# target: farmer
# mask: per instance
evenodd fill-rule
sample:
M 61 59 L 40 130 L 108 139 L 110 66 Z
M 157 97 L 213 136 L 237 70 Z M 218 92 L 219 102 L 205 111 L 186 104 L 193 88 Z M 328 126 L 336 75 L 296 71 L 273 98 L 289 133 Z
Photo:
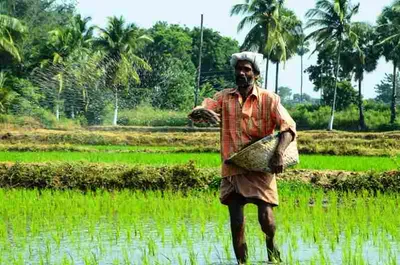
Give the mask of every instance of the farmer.
M 274 243 L 274 238 L 276 227 L 272 208 L 278 205 L 278 195 L 275 174 L 283 172 L 283 154 L 287 146 L 296 138 L 296 124 L 280 102 L 280 97 L 274 93 L 261 88 L 257 84 L 263 59 L 261 54 L 249 52 L 233 53 L 230 62 L 235 71 L 235 76 L 237 88 L 223 90 L 215 94 L 213 99 L 207 98 L 203 101 L 202 105 L 193 109 L 188 117 L 195 121 L 206 121 L 212 123 L 221 123 L 221 140 L 222 174 L 222 180 L 220 188 L 220 199 L 221 203 L 228 206 L 229 210 L 234 251 L 239 264 L 247 262 L 247 247 L 244 233 L 245 229 L 244 206 L 248 203 L 252 203 L 258 206 L 258 219 L 262 230 L 266 235 L 266 244 L 269 262 L 280 262 L 280 254 Z M 272 173 L 251 172 L 230 163 L 225 162 L 229 157 L 247 145 L 266 136 L 273 134 L 276 127 L 281 132 L 278 146 L 269 164 Z

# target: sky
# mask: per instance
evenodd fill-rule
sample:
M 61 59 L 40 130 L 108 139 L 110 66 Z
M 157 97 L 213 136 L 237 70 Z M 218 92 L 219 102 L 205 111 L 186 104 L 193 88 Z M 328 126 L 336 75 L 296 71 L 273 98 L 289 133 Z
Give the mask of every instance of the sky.
M 171 24 L 178 24 L 192 28 L 200 26 L 200 18 L 202 13 L 204 16 L 204 26 L 218 31 L 221 35 L 230 37 L 237 40 L 241 44 L 247 32 L 244 30 L 238 33 L 237 26 L 242 17 L 238 16 L 230 17 L 230 8 L 235 4 L 244 2 L 244 0 L 132 0 L 114 0 L 110 1 L 102 0 L 78 0 L 78 12 L 85 16 L 91 16 L 93 24 L 103 27 L 106 25 L 107 17 L 114 16 L 122 16 L 129 22 L 145 28 L 150 28 L 158 21 L 165 21 Z M 287 86 L 292 89 L 293 93 L 299 93 L 301 73 L 300 68 L 300 57 L 297 56 L 287 61 L 285 65 L 281 65 L 279 81 L 279 86 Z M 374 24 L 383 7 L 391 4 L 392 0 L 359 0 L 360 6 L 359 13 L 354 17 L 354 21 L 363 21 Z M 374 72 L 366 74 L 363 85 L 364 98 L 373 98 L 376 96 L 374 88 L 384 77 L 385 73 L 392 73 L 392 66 L 381 57 L 377 68 Z M 315 0 L 285 0 L 285 6 L 295 12 L 297 16 L 305 22 L 305 13 L 311 8 L 315 7 Z M 314 97 L 319 97 L 319 93 L 313 91 L 313 84 L 309 81 L 307 73 L 304 76 L 304 92 Z M 273 90 L 275 86 L 275 65 L 270 65 L 268 88 Z M 316 62 L 316 56 L 304 55 L 304 69 Z M 357 2 L 353 0 L 353 4 Z

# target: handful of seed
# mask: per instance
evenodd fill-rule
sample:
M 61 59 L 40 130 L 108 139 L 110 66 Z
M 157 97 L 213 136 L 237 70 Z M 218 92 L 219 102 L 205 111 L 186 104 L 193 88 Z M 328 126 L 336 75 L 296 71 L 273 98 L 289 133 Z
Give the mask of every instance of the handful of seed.
M 206 122 L 212 124 L 219 124 L 220 121 L 219 116 L 218 114 L 213 111 L 205 109 L 206 108 L 196 108 L 198 109 L 194 109 L 189 115 L 189 118 L 197 122 Z

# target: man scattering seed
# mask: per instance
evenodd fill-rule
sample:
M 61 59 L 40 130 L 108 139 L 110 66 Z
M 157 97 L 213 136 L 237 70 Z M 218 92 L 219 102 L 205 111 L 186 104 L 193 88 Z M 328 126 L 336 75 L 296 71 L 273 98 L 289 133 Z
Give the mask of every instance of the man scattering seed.
M 290 143 L 296 136 L 296 125 L 285 108 L 281 105 L 279 96 L 257 86 L 256 82 L 259 77 L 263 56 L 259 54 L 250 52 L 232 54 L 231 64 L 234 68 L 237 88 L 223 90 L 215 94 L 213 99 L 208 98 L 204 100 L 201 106 L 195 108 L 188 116 L 196 122 L 201 121 L 212 123 L 221 123 L 221 141 L 222 171 L 222 180 L 220 190 L 220 203 L 227 205 L 229 210 L 234 251 L 239 264 L 247 262 L 247 247 L 244 232 L 245 219 L 243 212 L 245 204 L 252 203 L 258 205 L 258 219 L 262 230 L 266 235 L 266 244 L 269 262 L 280 262 L 280 255 L 274 243 L 275 227 L 275 221 L 272 208 L 278 205 L 278 195 L 275 174 L 283 172 L 283 153 Z M 232 155 L 248 144 L 274 133 L 276 127 L 281 132 L 278 146 L 269 164 L 272 173 L 251 172 L 225 161 Z

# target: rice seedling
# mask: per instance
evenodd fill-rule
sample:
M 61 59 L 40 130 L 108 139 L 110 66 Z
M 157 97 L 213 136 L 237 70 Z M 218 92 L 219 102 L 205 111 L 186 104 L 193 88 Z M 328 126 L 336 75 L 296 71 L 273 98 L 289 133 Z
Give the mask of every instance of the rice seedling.
M 135 191 L 131 190 L 111 191 L 98 190 L 85 192 L 73 191 L 0 189 L 0 200 L 4 202 L 0 206 L 0 264 L 166 264 L 197 264 L 234 263 L 234 256 L 231 242 L 228 213 L 227 209 L 219 203 L 216 192 L 208 191 L 189 191 L 185 192 L 159 191 Z M 282 182 L 280 186 L 280 206 L 275 210 L 278 228 L 277 233 L 277 242 L 286 264 L 399 264 L 400 234 L 399 193 L 345 192 L 330 191 L 326 192 L 303 185 L 294 185 Z M 258 263 L 266 259 L 265 238 L 258 224 L 256 206 L 250 205 L 245 207 L 246 221 L 246 236 L 249 249 L 250 264 Z

